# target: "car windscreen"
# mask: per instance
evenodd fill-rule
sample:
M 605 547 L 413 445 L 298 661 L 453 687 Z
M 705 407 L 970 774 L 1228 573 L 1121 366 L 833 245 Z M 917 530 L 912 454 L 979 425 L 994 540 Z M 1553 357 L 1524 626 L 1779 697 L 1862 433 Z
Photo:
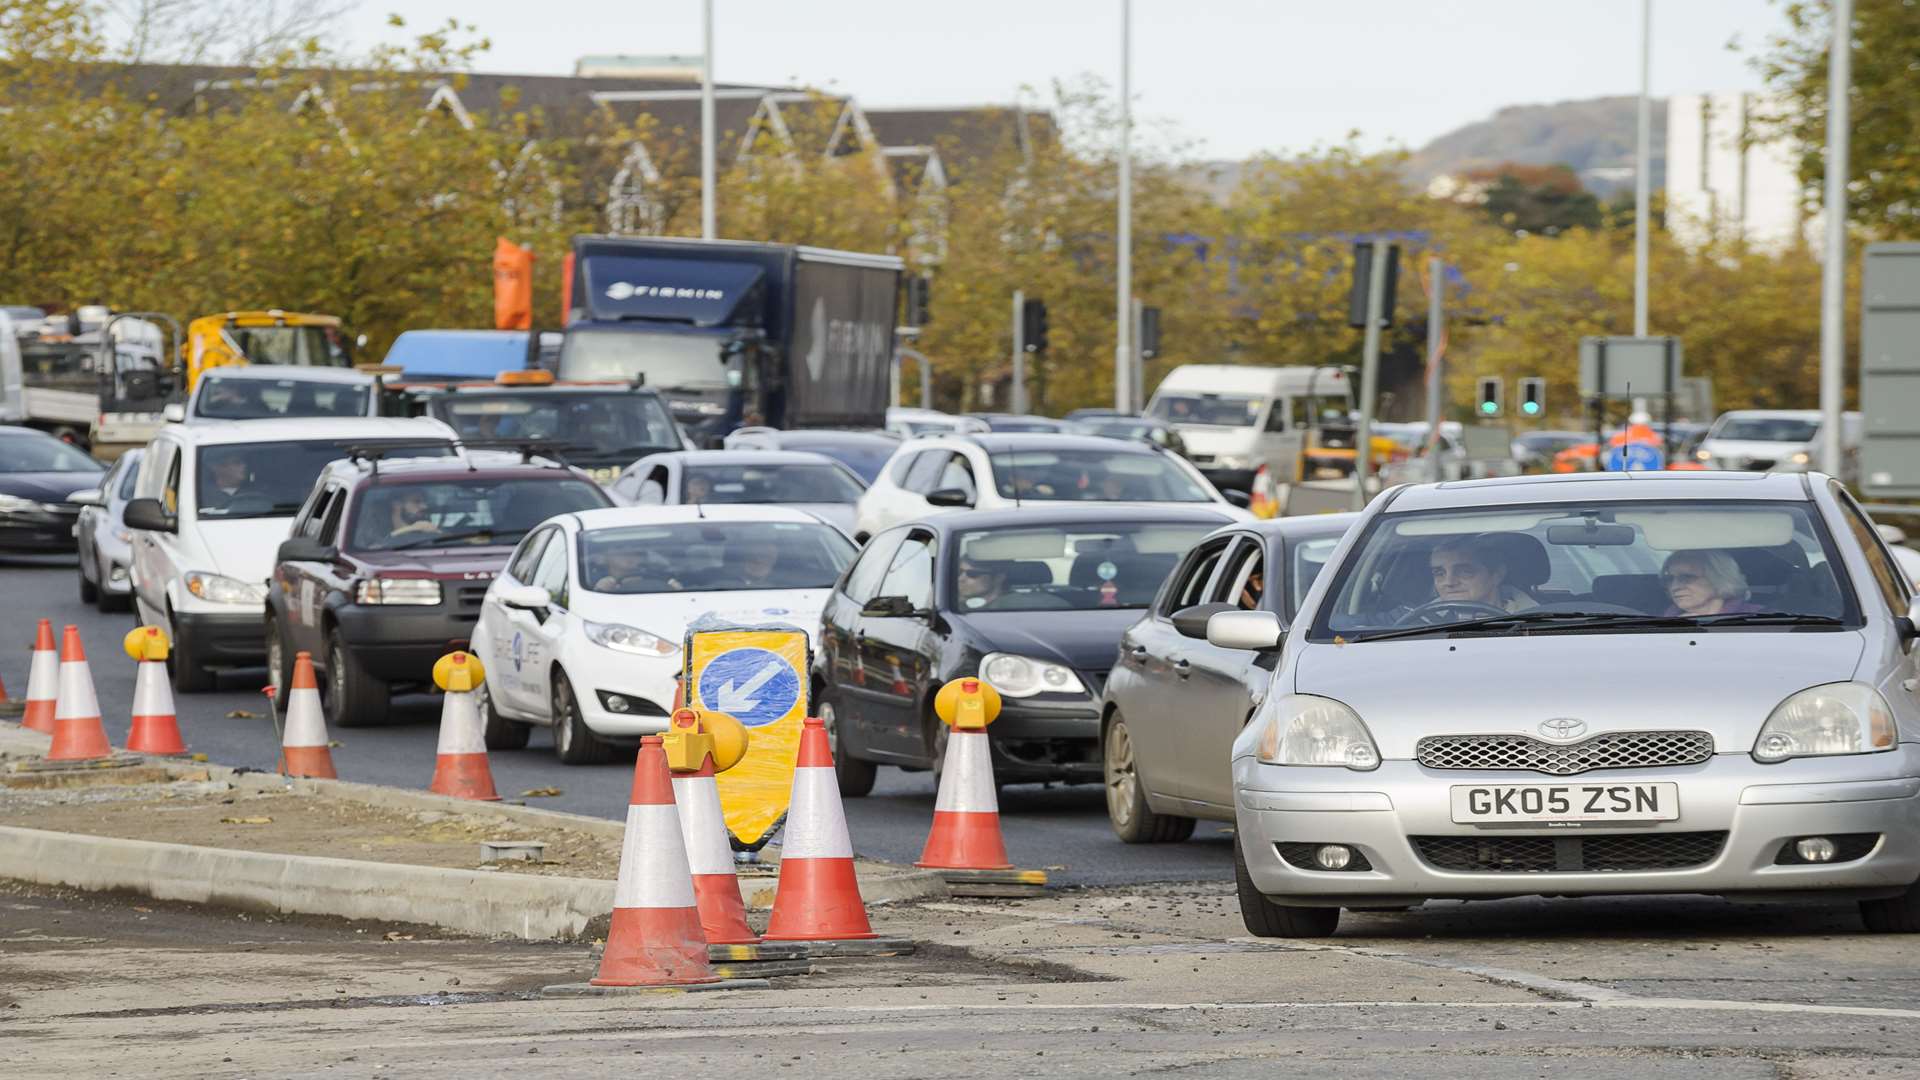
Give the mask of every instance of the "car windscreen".
M 361 492 L 353 513 L 349 547 L 353 550 L 377 551 L 482 545 L 512 545 L 543 521 L 562 514 L 612 505 L 598 486 L 587 481 L 559 474 L 511 478 L 420 481 L 382 481 Z
M 956 538 L 950 590 L 959 611 L 1025 611 L 1147 607 L 1181 556 L 1217 525 L 1206 523 L 1129 523 L 997 528 L 961 531 Z
M 1235 427 L 1250 427 L 1256 422 L 1266 399 L 1254 396 L 1209 394 L 1185 395 L 1161 393 L 1154 400 L 1148 414 L 1178 424 L 1192 424 Z
M 345 336 L 339 328 L 331 326 L 230 326 L 221 331 L 235 349 L 252 364 L 273 365 L 351 367 L 352 363 Z
M 290 379 L 231 378 L 210 374 L 203 377 L 203 384 L 195 398 L 194 415 L 205 418 L 243 420 L 247 419 L 364 416 L 369 414 L 370 385 Z
M 197 452 L 197 514 L 204 519 L 230 519 L 293 516 L 305 500 L 322 470 L 329 462 L 345 457 L 348 447 L 394 447 L 394 440 L 326 439 L 203 446 Z M 409 441 L 386 452 L 391 456 L 422 457 L 444 457 L 452 455 L 451 444 L 415 444 Z
M 1332 589 L 1315 616 L 1312 641 L 1364 641 L 1371 637 L 1458 633 L 1507 634 L 1697 630 L 1716 627 L 1786 630 L 1859 625 L 1854 596 L 1837 573 L 1833 542 L 1818 517 L 1796 502 L 1670 501 L 1508 506 L 1382 515 L 1343 561 Z
M 1213 493 L 1168 458 L 1158 452 L 1092 449 L 1003 450 L 989 455 L 999 494 L 1009 499 L 1055 501 L 1214 502 Z
M 565 335 L 558 375 L 567 380 L 615 379 L 624 381 L 643 375 L 647 386 L 664 390 L 728 386 L 728 367 L 722 355 L 723 339 L 711 336 L 620 330 L 574 330 Z
M 800 464 L 707 465 L 686 467 L 682 482 L 681 502 L 686 503 L 785 504 L 830 503 L 851 504 L 858 500 L 864 489 L 844 468 L 830 464 Z
M 869 485 L 874 481 L 900 445 L 899 440 L 884 438 L 860 439 L 843 442 L 810 438 L 803 441 L 794 440 L 782 448 L 820 454 L 838 461 L 849 468 Z
M 997 417 L 985 420 L 992 431 L 1007 433 L 1054 433 L 1062 431 L 1066 427 L 1063 423 L 1044 418 L 1009 418 Z
M 670 414 L 657 396 L 649 393 L 566 392 L 541 390 L 519 394 L 491 391 L 469 395 L 457 393 L 434 398 L 429 407 L 432 415 L 453 427 L 465 442 L 504 440 L 555 441 L 593 448 L 601 452 L 621 452 L 637 457 L 647 452 L 679 448 L 681 444 Z
M 1710 437 L 1717 440 L 1805 443 L 1814 439 L 1818 431 L 1818 421 L 1793 417 L 1726 417 L 1712 430 Z
M 0 473 L 101 473 L 105 467 L 78 449 L 53 437 L 37 434 L 0 436 Z
M 580 537 L 581 583 L 594 592 L 628 594 L 829 588 L 852 561 L 857 550 L 851 541 L 833 527 L 813 522 L 712 521 L 625 526 L 584 531 Z

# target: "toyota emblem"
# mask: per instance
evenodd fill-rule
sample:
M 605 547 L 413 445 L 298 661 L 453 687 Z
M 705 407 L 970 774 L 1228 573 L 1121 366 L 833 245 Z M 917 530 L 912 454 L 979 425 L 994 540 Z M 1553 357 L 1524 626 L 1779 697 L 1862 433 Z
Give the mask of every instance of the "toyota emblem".
M 1587 729 L 1587 723 L 1579 718 L 1552 718 L 1541 723 L 1538 728 L 1542 735 L 1550 739 L 1562 741 L 1574 739 L 1585 733 Z

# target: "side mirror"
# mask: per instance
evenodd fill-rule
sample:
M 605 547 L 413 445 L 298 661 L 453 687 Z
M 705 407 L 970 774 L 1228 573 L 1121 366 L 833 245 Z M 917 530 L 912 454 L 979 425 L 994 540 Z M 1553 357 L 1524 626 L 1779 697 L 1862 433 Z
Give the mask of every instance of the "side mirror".
M 503 589 L 500 594 L 500 600 L 505 606 L 515 609 L 543 613 L 548 610 L 552 602 L 551 594 L 540 586 L 524 585 Z
M 1240 610 L 1237 605 L 1226 603 L 1208 603 L 1181 609 L 1170 617 L 1176 632 L 1185 637 L 1201 640 L 1206 640 L 1209 619 L 1215 614 Z
M 880 596 L 871 599 L 861 608 L 861 615 L 869 617 L 912 617 L 918 612 L 906 596 Z
M 1906 542 L 1907 536 L 1904 530 L 1897 526 L 1881 523 L 1876 523 L 1875 528 L 1881 539 L 1890 545 L 1900 545 Z
M 184 403 L 175 402 L 166 404 L 162 411 L 163 419 L 170 423 L 181 423 L 185 421 L 186 412 Z
M 105 506 L 107 499 L 105 493 L 99 489 L 84 489 L 70 494 L 65 501 L 81 506 L 92 507 Z
M 971 508 L 974 504 L 973 497 L 961 489 L 953 488 L 935 490 L 926 496 L 926 500 L 931 506 L 962 508 Z
M 1239 650 L 1264 651 L 1279 647 L 1287 630 L 1276 614 L 1266 611 L 1240 611 L 1222 611 L 1208 620 L 1205 639 L 1216 647 Z
M 1909 653 L 1913 651 L 1916 641 L 1920 639 L 1920 596 L 1916 596 L 1911 602 L 1906 615 L 1896 621 L 1903 650 Z
M 1228 503 L 1240 509 L 1248 509 L 1251 505 L 1251 497 L 1249 493 L 1235 489 L 1223 489 L 1221 493 Z
M 137 498 L 127 502 L 123 515 L 127 528 L 170 533 L 177 531 L 177 522 L 174 516 L 166 512 L 159 500 L 152 498 Z
M 295 562 L 332 562 L 338 555 L 338 548 L 326 545 L 310 537 L 298 536 L 282 541 L 277 550 L 276 563 Z

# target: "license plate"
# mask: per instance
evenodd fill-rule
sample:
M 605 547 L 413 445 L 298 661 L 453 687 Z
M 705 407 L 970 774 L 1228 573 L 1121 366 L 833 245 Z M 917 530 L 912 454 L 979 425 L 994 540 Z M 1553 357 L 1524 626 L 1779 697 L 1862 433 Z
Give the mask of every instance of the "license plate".
M 1620 821 L 1662 821 L 1679 819 L 1677 783 L 1667 783 L 1482 785 L 1458 785 L 1451 788 L 1452 821 L 1463 824 Z

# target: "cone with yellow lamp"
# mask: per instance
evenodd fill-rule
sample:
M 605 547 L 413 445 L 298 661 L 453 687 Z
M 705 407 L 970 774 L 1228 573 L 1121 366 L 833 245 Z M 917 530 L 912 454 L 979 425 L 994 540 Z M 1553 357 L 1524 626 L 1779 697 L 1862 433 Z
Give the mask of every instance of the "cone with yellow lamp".
M 674 713 L 663 741 L 702 926 L 710 945 L 739 945 L 759 943 L 760 938 L 748 927 L 716 780 L 717 773 L 734 766 L 746 753 L 748 738 L 743 724 L 723 713 L 682 708 Z
M 1039 895 L 1048 883 L 1044 870 L 1016 870 L 1009 861 L 1001 831 L 987 728 L 1000 712 L 999 693 L 976 676 L 949 681 L 935 694 L 935 714 L 950 730 L 936 802 L 933 825 L 917 866 L 939 871 L 955 895 L 1000 897 Z
M 475 702 L 475 693 L 484 682 L 484 668 L 478 658 L 464 651 L 456 651 L 439 658 L 433 669 L 434 683 L 445 692 L 439 730 L 436 764 L 429 790 L 440 795 L 482 801 L 498 801 L 485 746 L 484 723 Z
M 166 665 L 170 644 L 165 631 L 157 626 L 146 625 L 135 628 L 124 637 L 123 646 L 129 657 L 138 662 L 131 713 L 131 726 L 126 745 L 127 750 L 145 754 L 173 756 L 187 753 L 179 728 Z

